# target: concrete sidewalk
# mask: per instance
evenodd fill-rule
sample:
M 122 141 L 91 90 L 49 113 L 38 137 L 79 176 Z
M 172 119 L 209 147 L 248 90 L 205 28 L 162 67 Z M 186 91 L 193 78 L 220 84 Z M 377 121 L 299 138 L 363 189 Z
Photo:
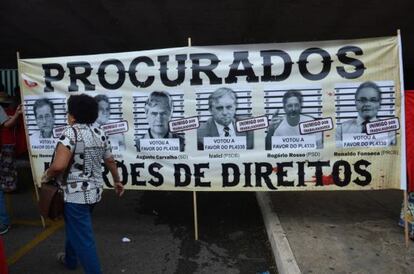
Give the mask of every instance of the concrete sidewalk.
M 93 221 L 98 252 L 101 262 L 103 273 L 126 273 L 131 274 L 140 273 L 171 274 L 216 273 L 237 274 L 264 273 L 277 274 L 276 269 L 254 193 L 240 192 L 236 193 L 204 192 L 197 194 L 199 241 L 194 240 L 193 204 L 193 192 L 147 191 L 127 190 L 122 198 L 118 198 L 112 190 L 105 190 L 103 200 L 94 208 Z M 69 271 L 56 262 L 56 254 L 64 250 L 64 230 L 63 221 L 49 222 L 46 228 L 42 228 L 33 190 L 33 181 L 28 160 L 22 159 L 18 164 L 18 190 L 14 193 L 6 195 L 9 214 L 12 221 L 12 226 L 9 232 L 3 236 L 9 267 L 9 273 L 14 274 L 70 274 L 84 273 L 80 267 L 75 271 Z M 123 242 L 125 236 L 131 242 Z
M 120 200 L 112 190 L 106 190 L 102 201 L 94 208 L 93 218 L 94 230 L 103 272 L 108 274 L 121 273 L 133 274 L 137 273 L 174 274 L 213 273 L 244 274 L 268 272 L 272 274 L 277 273 L 254 193 L 197 193 L 198 204 L 199 240 L 194 240 L 193 205 L 193 194 L 189 192 L 146 191 L 128 190 Z M 44 230 L 40 222 L 37 206 L 33 198 L 33 184 L 30 171 L 27 164 L 19 170 L 19 187 L 17 192 L 7 195 L 9 213 L 12 218 L 12 226 L 9 232 L 3 236 L 11 274 L 76 274 L 84 273 L 80 267 L 75 271 L 69 271 L 61 266 L 56 260 L 56 254 L 64 250 L 64 233 L 63 222 L 50 223 Z M 126 236 L 131 242 L 122 241 Z
M 261 208 L 279 272 L 286 273 L 414 273 L 414 242 L 410 241 L 408 250 L 405 246 L 404 230 L 397 226 L 403 196 L 402 191 L 393 190 L 375 191 L 312 192 L 292 192 L 258 193 L 257 197 Z

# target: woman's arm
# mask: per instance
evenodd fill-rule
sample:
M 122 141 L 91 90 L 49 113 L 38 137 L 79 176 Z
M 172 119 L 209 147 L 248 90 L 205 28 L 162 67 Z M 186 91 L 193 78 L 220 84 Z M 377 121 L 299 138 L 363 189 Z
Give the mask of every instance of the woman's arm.
M 19 105 L 16 110 L 14 115 L 11 117 L 6 121 L 3 124 L 4 127 L 7 128 L 13 127 L 16 123 L 18 119 L 18 118 L 22 112 L 22 107 L 23 106 Z
M 48 169 L 47 171 L 46 169 L 45 175 L 50 178 L 56 177 L 56 176 L 65 171 L 65 170 L 68 166 L 72 156 L 72 152 L 67 147 L 60 143 L 57 146 L 55 154 L 53 161 Z
M 114 189 L 118 196 L 122 196 L 124 192 L 124 187 L 121 181 L 120 182 L 120 178 L 117 167 L 116 162 L 112 156 L 110 157 L 105 159 L 104 162 L 106 167 L 107 167 L 111 174 L 114 182 Z

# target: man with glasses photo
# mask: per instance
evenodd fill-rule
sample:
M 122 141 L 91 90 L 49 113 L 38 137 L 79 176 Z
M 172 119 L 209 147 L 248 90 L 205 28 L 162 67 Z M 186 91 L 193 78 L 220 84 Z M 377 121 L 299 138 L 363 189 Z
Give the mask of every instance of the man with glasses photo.
M 344 141 L 344 134 L 352 135 L 352 134 L 356 135 L 367 134 L 367 124 L 379 120 L 377 116 L 381 103 L 381 91 L 378 85 L 370 81 L 368 81 L 361 84 L 357 89 L 355 95 L 355 103 L 356 109 L 358 113 L 358 117 L 354 119 L 348 120 L 339 125 L 336 131 L 336 136 L 337 146 L 342 146 L 342 141 Z M 387 132 L 389 144 L 395 144 L 395 132 Z
M 32 138 L 53 138 L 53 129 L 55 122 L 54 110 L 54 106 L 52 102 L 47 98 L 40 98 L 35 101 L 33 108 L 34 113 L 36 122 L 39 130 L 32 134 Z

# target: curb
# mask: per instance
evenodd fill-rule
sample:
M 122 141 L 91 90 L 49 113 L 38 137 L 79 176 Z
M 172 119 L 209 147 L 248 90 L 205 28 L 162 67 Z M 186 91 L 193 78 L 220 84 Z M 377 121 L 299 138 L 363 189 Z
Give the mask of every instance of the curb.
M 277 215 L 272 209 L 273 208 L 272 203 L 269 197 L 269 193 L 265 192 L 256 192 L 256 197 L 261 210 L 268 237 L 271 244 L 272 250 L 277 267 L 280 274 L 300 274 L 301 272 L 297 264 L 296 260 L 292 251 L 289 244 L 286 234 L 281 225 L 279 219 Z

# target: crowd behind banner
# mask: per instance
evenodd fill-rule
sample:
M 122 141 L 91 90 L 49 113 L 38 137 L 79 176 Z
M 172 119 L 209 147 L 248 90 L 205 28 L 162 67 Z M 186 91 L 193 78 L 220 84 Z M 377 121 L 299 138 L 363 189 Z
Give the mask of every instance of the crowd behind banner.
M 69 95 L 85 93 L 94 97 L 99 107 L 99 116 L 95 124 L 105 131 L 111 143 L 123 183 L 130 189 L 219 191 L 320 190 L 342 190 L 400 188 L 405 177 L 402 173 L 404 161 L 402 95 L 398 36 L 355 40 L 176 48 L 124 53 L 18 60 L 25 111 L 25 121 L 29 136 L 32 171 L 37 182 L 50 161 L 57 140 L 67 124 L 66 117 L 67 110 L 66 101 Z M 103 169 L 105 183 L 109 188 L 108 170 Z

